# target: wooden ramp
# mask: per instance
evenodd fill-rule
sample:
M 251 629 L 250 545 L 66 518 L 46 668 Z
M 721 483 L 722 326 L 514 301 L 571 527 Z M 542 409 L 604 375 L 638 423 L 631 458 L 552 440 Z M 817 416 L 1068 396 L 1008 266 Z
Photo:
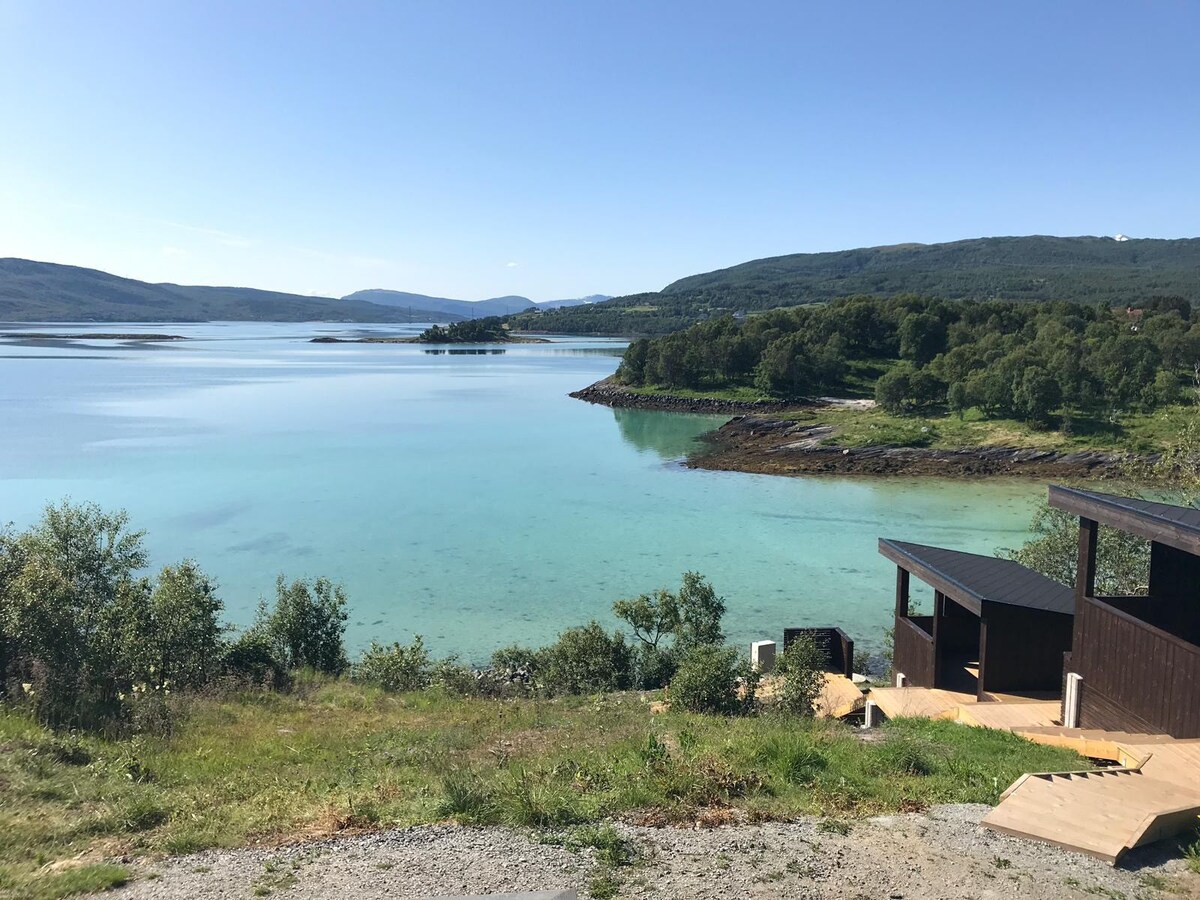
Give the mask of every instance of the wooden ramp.
M 1173 835 L 1195 823 L 1200 811 L 1200 792 L 1151 777 L 1136 769 L 1123 768 L 1076 773 L 1045 773 L 1024 775 L 1002 795 L 1001 803 L 982 820 L 985 827 L 1024 838 L 1039 840 L 1089 854 L 1114 865 L 1127 850 Z
M 869 699 L 875 702 L 880 711 L 889 718 L 912 717 L 937 719 L 944 718 L 957 719 L 957 708 L 965 704 L 973 704 L 977 702 L 974 695 L 924 687 L 879 688 L 874 687 L 870 690 Z
M 821 694 L 814 705 L 817 717 L 840 718 L 861 710 L 866 705 L 863 690 L 849 678 L 840 673 L 824 672 L 825 683 Z

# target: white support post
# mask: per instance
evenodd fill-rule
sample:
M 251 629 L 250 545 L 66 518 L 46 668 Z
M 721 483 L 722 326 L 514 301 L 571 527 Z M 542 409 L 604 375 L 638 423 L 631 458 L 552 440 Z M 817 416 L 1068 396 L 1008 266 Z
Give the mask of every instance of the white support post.
M 899 688 L 906 687 L 907 683 L 907 679 L 904 673 L 897 672 L 895 678 L 895 686 Z
M 1063 705 L 1063 726 L 1069 728 L 1078 728 L 1079 718 L 1080 686 L 1083 678 L 1077 673 L 1069 672 L 1066 677 Z
M 872 700 L 867 700 L 865 705 L 864 718 L 864 728 L 870 728 L 875 727 L 879 724 L 878 719 L 879 715 L 877 703 Z

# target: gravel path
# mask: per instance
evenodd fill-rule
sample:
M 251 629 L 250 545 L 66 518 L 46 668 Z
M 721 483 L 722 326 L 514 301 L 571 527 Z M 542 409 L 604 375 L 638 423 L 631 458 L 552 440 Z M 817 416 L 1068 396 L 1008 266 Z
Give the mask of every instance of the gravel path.
M 622 896 L 674 900 L 721 898 L 811 898 L 964 900 L 970 898 L 1109 898 L 1200 897 L 1200 878 L 1164 846 L 1131 853 L 1120 870 L 1088 857 L 986 831 L 978 826 L 987 806 L 957 805 L 934 808 L 928 815 L 898 815 L 854 823 L 844 836 L 815 820 L 792 824 L 742 825 L 696 830 L 615 826 L 641 849 L 642 860 L 614 872 Z M 271 850 L 216 851 L 139 865 L 139 880 L 107 897 L 112 900 L 277 897 L 285 900 L 411 898 L 577 888 L 584 898 L 594 877 L 605 872 L 588 849 L 573 852 L 506 829 L 432 826 L 314 842 Z

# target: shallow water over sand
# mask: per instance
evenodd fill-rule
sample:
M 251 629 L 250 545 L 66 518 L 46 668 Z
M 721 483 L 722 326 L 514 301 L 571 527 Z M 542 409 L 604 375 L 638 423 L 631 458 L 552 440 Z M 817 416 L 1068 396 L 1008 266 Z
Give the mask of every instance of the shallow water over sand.
M 45 502 L 67 497 L 127 508 L 147 538 L 155 565 L 191 555 L 219 579 L 231 622 L 244 625 L 281 570 L 290 576 L 323 574 L 344 582 L 351 600 L 350 644 L 424 636 L 431 647 L 479 660 L 502 643 L 546 641 L 563 627 L 595 618 L 608 622 L 612 600 L 676 582 L 686 568 L 705 573 L 729 602 L 728 633 L 740 643 L 779 635 L 785 625 L 840 624 L 866 644 L 878 639 L 890 609 L 894 569 L 876 553 L 877 536 L 899 537 L 985 553 L 1021 542 L 1041 485 L 1010 481 L 799 479 L 687 470 L 678 463 L 698 436 L 724 418 L 609 409 L 569 399 L 565 394 L 613 372 L 622 343 L 607 340 L 562 338 L 545 345 L 513 345 L 488 353 L 439 352 L 417 345 L 310 344 L 313 335 L 404 331 L 399 327 L 235 323 L 155 326 L 90 325 L 20 327 L 45 332 L 158 332 L 186 335 L 191 340 L 167 343 L 0 340 L 0 522 L 30 523 Z

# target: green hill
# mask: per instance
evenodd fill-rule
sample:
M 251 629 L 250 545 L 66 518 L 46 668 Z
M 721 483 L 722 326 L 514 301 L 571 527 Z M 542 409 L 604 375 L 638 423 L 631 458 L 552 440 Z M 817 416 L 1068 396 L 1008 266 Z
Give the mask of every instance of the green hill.
M 313 297 L 246 288 L 153 284 L 120 277 L 96 270 L 14 258 L 0 259 L 0 321 L 192 322 L 197 321 L 297 321 L 420 322 L 457 320 L 463 318 L 417 309 L 394 309 L 363 301 Z
M 939 244 L 909 244 L 767 258 L 677 280 L 659 292 L 622 297 L 586 307 L 549 312 L 526 312 L 513 318 L 514 326 L 549 331 L 622 334 L 662 334 L 721 312 L 754 311 L 828 301 L 840 297 L 865 294 L 887 297 L 910 293 L 952 299 L 993 299 L 1035 301 L 1065 300 L 1114 306 L 1137 305 L 1154 296 L 1181 296 L 1194 303 L 1200 300 L 1200 238 L 1176 240 L 1032 236 L 982 238 Z

